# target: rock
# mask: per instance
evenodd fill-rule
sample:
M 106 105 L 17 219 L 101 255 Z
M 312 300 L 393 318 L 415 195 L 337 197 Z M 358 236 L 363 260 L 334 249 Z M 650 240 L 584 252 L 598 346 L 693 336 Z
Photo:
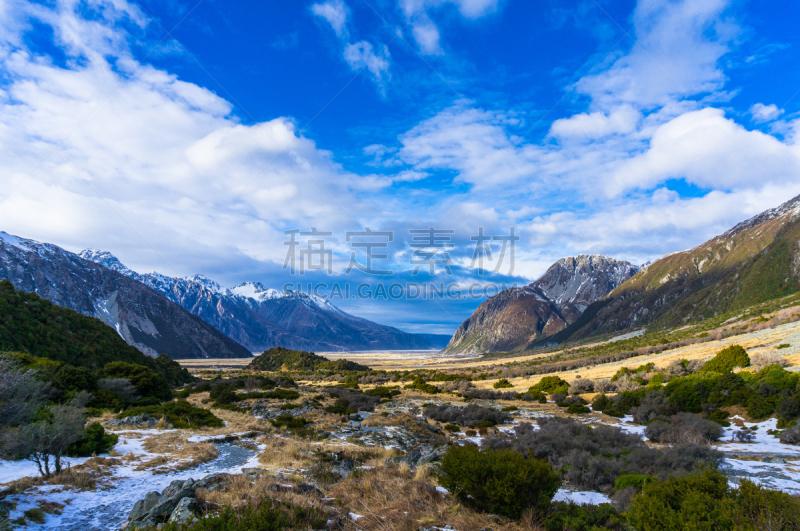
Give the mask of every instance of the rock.
M 183 497 L 180 501 L 168 519 L 168 523 L 185 524 L 194 518 L 194 511 L 197 501 L 195 497 Z
M 230 482 L 230 474 L 224 473 L 216 473 L 205 477 L 195 483 L 195 489 L 204 489 L 210 491 L 218 490 L 219 489 L 224 491 L 224 486 Z
M 301 483 L 297 485 L 297 489 L 306 494 L 312 494 L 319 497 L 323 497 L 324 493 L 319 489 L 315 486 L 310 484 L 305 483 Z
M 785 464 L 786 462 L 783 458 L 775 456 L 773 456 L 763 457 L 762 462 L 768 463 L 781 464 Z
M 446 447 L 441 447 L 437 448 L 429 444 L 422 444 L 413 448 L 409 449 L 405 456 L 386 459 L 387 463 L 401 464 L 405 463 L 412 469 L 424 464 L 428 464 L 440 460 L 446 451 Z
M 148 427 L 153 427 L 157 425 L 160 420 L 143 413 L 140 415 L 108 421 L 104 423 L 106 426 L 113 427 L 129 426 Z
M 163 496 L 157 492 L 153 491 L 146 494 L 144 498 L 137 501 L 129 514 L 127 528 L 131 523 L 143 520 L 153 508 L 164 500 Z
M 249 478 L 253 478 L 271 475 L 270 471 L 264 469 L 256 468 L 249 468 L 245 467 L 247 468 L 242 468 L 242 473 L 246 475 Z
M 334 466 L 331 470 L 332 473 L 339 474 L 343 478 L 347 478 L 351 472 L 354 468 L 354 464 L 352 460 L 348 459 L 344 459 L 338 465 Z

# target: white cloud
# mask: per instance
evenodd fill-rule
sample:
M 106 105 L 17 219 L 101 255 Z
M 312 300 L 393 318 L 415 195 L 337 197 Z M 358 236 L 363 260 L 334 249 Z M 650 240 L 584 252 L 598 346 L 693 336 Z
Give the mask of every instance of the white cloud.
M 494 12 L 498 9 L 499 0 L 399 0 L 398 4 L 406 19 L 411 25 L 413 36 L 420 48 L 420 52 L 426 55 L 441 55 L 443 51 L 440 44 L 440 31 L 429 15 L 431 11 L 444 6 L 453 6 L 457 8 L 461 16 L 467 19 L 474 20 Z
M 635 43 L 629 52 L 618 56 L 608 68 L 580 79 L 576 85 L 577 91 L 591 96 L 594 105 L 605 109 L 625 103 L 648 109 L 666 105 L 675 99 L 720 90 L 726 79 L 717 62 L 728 51 L 732 41 L 740 32 L 739 27 L 724 15 L 730 0 L 682 0 L 665 2 L 661 0 L 639 0 L 633 14 Z
M 658 128 L 650 141 L 650 148 L 644 153 L 631 159 L 616 171 L 606 188 L 610 194 L 618 194 L 633 188 L 647 189 L 664 180 L 682 178 L 701 187 L 722 190 L 753 187 L 757 183 L 781 184 L 796 181 L 800 171 L 800 147 L 786 145 L 774 137 L 758 131 L 749 131 L 733 121 L 724 117 L 724 111 L 708 108 L 702 110 L 683 114 Z
M 575 138 L 585 140 L 595 140 L 613 134 L 627 134 L 635 131 L 638 123 L 641 118 L 641 114 L 629 105 L 625 105 L 612 110 L 608 115 L 602 112 L 583 113 L 571 116 L 570 118 L 560 119 L 553 122 L 550 132 L 553 136 L 563 139 Z
M 776 104 L 765 105 L 761 103 L 756 103 L 749 109 L 754 121 L 759 122 L 767 122 L 775 119 L 785 112 L 783 110 L 778 108 Z
M 385 82 L 390 78 L 389 70 L 390 66 L 389 59 L 389 52 L 387 47 L 383 47 L 379 53 L 375 52 L 371 43 L 365 41 L 361 41 L 356 43 L 346 45 L 344 51 L 344 58 L 353 71 L 359 70 L 365 68 L 371 73 L 372 77 L 379 87 L 383 87 Z
M 322 18 L 328 22 L 336 34 L 340 38 L 348 38 L 347 21 L 349 13 L 349 9 L 345 3 L 341 0 L 330 0 L 323 3 L 312 4 L 311 9 L 312 13 Z

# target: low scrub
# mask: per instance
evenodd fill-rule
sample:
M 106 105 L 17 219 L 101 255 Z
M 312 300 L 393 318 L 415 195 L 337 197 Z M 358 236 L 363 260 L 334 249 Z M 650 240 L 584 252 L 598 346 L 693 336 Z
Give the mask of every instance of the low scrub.
M 739 345 L 733 345 L 726 348 L 721 351 L 704 365 L 700 370 L 702 372 L 716 372 L 721 373 L 726 372 L 730 372 L 735 368 L 743 368 L 750 365 L 750 359 L 744 348 Z
M 464 426 L 470 426 L 487 427 L 496 425 L 511 420 L 510 415 L 497 409 L 471 404 L 465 407 L 461 407 L 443 404 L 444 405 L 432 405 L 424 408 L 423 414 L 427 417 L 443 423 L 458 424 Z M 483 422 L 483 426 L 479 425 Z
M 524 509 L 531 508 L 541 514 L 545 513 L 561 482 L 558 476 L 546 461 L 527 458 L 515 450 L 479 449 L 476 445 L 468 444 L 464 446 L 450 446 L 442 459 L 442 474 L 439 481 L 443 487 L 454 493 L 464 504 L 486 512 L 503 515 L 512 518 L 519 518 Z
M 715 422 L 707 420 L 696 414 L 686 413 L 680 413 L 665 420 L 655 419 L 650 423 L 645 431 L 645 435 L 654 442 L 665 444 L 709 444 L 719 440 L 723 434 L 723 428 Z

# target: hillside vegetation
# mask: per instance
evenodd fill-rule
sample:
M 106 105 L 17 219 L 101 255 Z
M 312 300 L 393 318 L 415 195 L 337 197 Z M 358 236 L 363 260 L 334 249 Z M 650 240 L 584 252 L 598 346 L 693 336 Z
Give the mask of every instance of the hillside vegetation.
M 280 347 L 273 347 L 256 357 L 245 369 L 259 371 L 310 371 L 369 371 L 370 367 L 346 360 L 331 361 L 324 357 L 311 352 L 291 350 Z

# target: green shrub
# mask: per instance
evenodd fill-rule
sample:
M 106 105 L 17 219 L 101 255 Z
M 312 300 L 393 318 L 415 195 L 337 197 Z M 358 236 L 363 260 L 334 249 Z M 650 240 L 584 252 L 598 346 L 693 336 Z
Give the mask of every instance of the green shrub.
M 296 409 L 302 407 L 301 404 L 291 403 L 281 404 L 280 410 L 284 411 Z
M 785 531 L 796 530 L 800 517 L 800 501 L 784 492 L 769 490 L 746 479 L 741 481 L 735 496 L 738 519 L 750 522 L 754 529 L 764 529 Z
M 495 426 L 496 424 L 495 422 L 488 420 L 483 420 L 478 422 L 475 426 L 475 427 L 479 429 L 483 428 L 487 428 Z
M 44 524 L 46 519 L 44 511 L 40 508 L 31 508 L 23 512 L 25 518 L 36 524 Z
M 651 531 L 666 530 L 694 530 L 715 531 L 733 528 L 733 512 L 735 504 L 728 494 L 727 477 L 718 470 L 706 469 L 698 473 L 684 476 L 674 476 L 664 481 L 651 481 L 644 483 L 641 492 L 632 499 L 628 516 L 629 522 L 635 529 Z
M 539 391 L 529 391 L 525 393 L 519 394 L 517 398 L 520 400 L 529 401 L 535 401 L 543 404 L 547 402 L 547 397 L 543 392 Z
M 624 520 L 610 504 L 592 505 L 579 505 L 574 503 L 554 502 L 551 507 L 543 526 L 546 531 L 593 531 L 606 530 L 621 531 L 624 527 Z
M 294 417 L 290 415 L 281 415 L 276 418 L 269 421 L 274 427 L 284 427 L 288 429 L 298 429 L 305 428 L 311 422 L 301 417 Z
M 580 403 L 570 403 L 567 408 L 567 413 L 572 414 L 580 414 L 589 413 L 592 411 L 587 407 Z
M 775 349 L 782 349 L 789 348 L 791 344 L 787 343 L 782 343 L 775 347 Z
M 511 405 L 513 406 L 502 407 L 501 411 L 506 412 L 510 412 L 517 411 L 519 407 Z
M 368 396 L 377 396 L 377 397 L 390 399 L 401 394 L 401 391 L 395 387 L 378 386 L 373 389 L 363 392 Z
M 351 402 L 345 398 L 338 398 L 335 402 L 333 406 L 329 406 L 324 408 L 326 412 L 334 414 L 343 415 L 349 415 L 357 412 L 357 410 L 349 407 Z
M 169 523 L 160 528 L 163 531 L 281 531 L 293 529 L 315 529 L 320 527 L 316 523 L 328 521 L 319 510 L 306 508 L 299 506 L 294 507 L 266 498 L 259 502 L 255 502 L 241 508 L 227 507 L 219 513 L 195 520 L 189 523 L 181 524 Z
M 731 371 L 737 367 L 746 367 L 750 365 L 750 360 L 744 348 L 739 345 L 732 345 L 722 350 L 713 358 L 706 363 L 700 370 L 702 372 L 717 372 L 722 373 Z
M 545 376 L 536 384 L 530 387 L 529 392 L 539 391 L 548 394 L 558 394 L 556 393 L 568 394 L 569 383 L 557 376 Z
M 507 379 L 500 379 L 500 380 L 494 383 L 493 386 L 494 389 L 512 388 L 513 384 Z
M 617 477 L 614 482 L 614 487 L 613 491 L 623 490 L 629 487 L 633 487 L 638 491 L 640 491 L 644 485 L 656 479 L 655 477 L 647 474 L 637 474 L 624 474 Z
M 130 380 L 135 387 L 137 394 L 143 397 L 152 397 L 164 401 L 172 399 L 172 393 L 170 385 L 163 376 L 147 367 L 137 364 L 120 361 L 107 363 L 98 376 L 101 378 L 122 378 Z
M 539 512 L 544 513 L 561 482 L 558 476 L 545 461 L 525 458 L 521 453 L 513 450 L 504 450 L 480 449 L 474 445 L 469 444 L 464 446 L 450 446 L 442 458 L 442 474 L 440 478 L 441 485 L 457 496 L 463 503 L 479 510 L 515 518 L 519 517 L 524 508 L 530 507 Z
M 69 446 L 64 454 L 70 457 L 87 457 L 108 452 L 118 441 L 118 435 L 111 433 L 106 433 L 102 425 L 95 422 L 86 427 L 85 432 L 82 438 Z
M 440 389 L 432 384 L 426 383 L 422 378 L 418 377 L 414 379 L 413 383 L 405 386 L 407 388 L 411 389 L 415 389 L 424 393 L 431 394 L 438 394 L 440 391 Z
M 461 431 L 461 427 L 455 424 L 446 424 L 444 427 L 445 430 L 452 432 L 459 432 Z

